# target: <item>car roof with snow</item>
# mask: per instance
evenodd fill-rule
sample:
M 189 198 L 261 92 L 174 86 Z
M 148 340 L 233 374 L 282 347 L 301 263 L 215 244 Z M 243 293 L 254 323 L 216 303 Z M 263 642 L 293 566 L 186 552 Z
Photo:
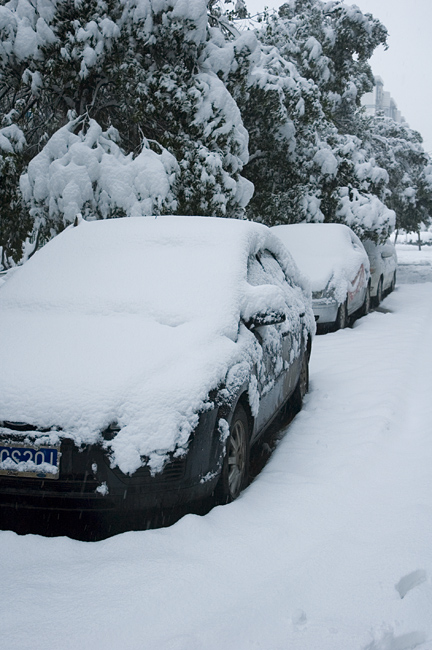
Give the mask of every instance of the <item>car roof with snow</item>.
M 314 329 L 308 285 L 284 247 L 266 226 L 245 221 L 206 217 L 138 217 L 79 223 L 78 227 L 69 227 L 34 255 L 0 290 L 0 367 L 0 420 L 31 422 L 39 427 L 58 428 L 77 443 L 94 443 L 109 424 L 117 421 L 121 429 L 112 444 L 113 459 L 123 472 L 133 472 L 140 466 L 143 455 L 149 457 L 154 467 L 159 467 L 165 454 L 185 445 L 197 422 L 197 413 L 204 408 L 209 392 L 224 380 L 228 368 L 252 356 L 253 335 L 240 322 L 240 318 L 269 307 L 269 300 L 285 301 L 288 326 L 298 326 L 300 314 L 306 310 L 306 327 Z M 247 260 L 264 248 L 277 256 L 292 284 L 269 293 L 247 282 Z
M 310 280 L 313 291 L 319 291 L 324 289 L 332 278 L 338 277 L 340 282 L 354 276 L 362 263 L 369 270 L 368 257 L 360 240 L 350 228 L 344 224 L 324 223 L 305 223 L 275 226 L 271 229 L 281 240 L 290 252 L 299 268 Z

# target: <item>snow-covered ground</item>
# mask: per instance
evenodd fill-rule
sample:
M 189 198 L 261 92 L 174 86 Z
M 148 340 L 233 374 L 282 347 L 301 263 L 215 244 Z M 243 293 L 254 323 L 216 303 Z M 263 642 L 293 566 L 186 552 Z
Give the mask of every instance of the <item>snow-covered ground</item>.
M 311 389 L 302 412 L 294 419 L 264 470 L 235 503 L 214 509 L 204 517 L 188 515 L 170 528 L 126 533 L 96 543 L 0 532 L 0 647 L 15 650 L 92 648 L 98 650 L 399 650 L 432 649 L 432 339 L 430 335 L 432 312 L 431 253 L 398 247 L 400 284 L 379 310 L 358 321 L 353 328 L 315 338 L 311 362 Z M 415 284 L 410 271 L 421 266 Z
M 398 284 L 407 283 L 432 282 L 432 246 L 427 245 L 422 247 L 421 252 L 416 245 L 412 245 L 397 244 L 396 248 L 398 257 Z

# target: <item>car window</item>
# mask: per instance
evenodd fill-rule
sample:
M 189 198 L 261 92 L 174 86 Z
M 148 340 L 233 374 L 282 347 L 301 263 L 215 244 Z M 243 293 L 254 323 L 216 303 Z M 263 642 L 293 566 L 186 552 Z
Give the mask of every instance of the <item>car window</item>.
M 353 233 L 351 236 L 351 241 L 354 249 L 356 250 L 360 250 L 360 252 L 363 248 L 363 246 L 361 243 Z
M 248 270 L 248 282 L 253 285 L 270 284 L 283 287 L 286 289 L 286 283 L 289 282 L 283 270 L 275 256 L 269 250 L 262 250 L 255 256 L 249 257 Z

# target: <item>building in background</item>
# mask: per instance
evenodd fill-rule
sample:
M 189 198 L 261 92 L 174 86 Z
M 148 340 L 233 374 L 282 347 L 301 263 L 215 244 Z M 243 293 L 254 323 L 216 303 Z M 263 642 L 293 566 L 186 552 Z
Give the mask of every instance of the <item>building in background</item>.
M 373 92 L 364 94 L 362 98 L 362 104 L 365 106 L 367 114 L 372 115 L 382 112 L 385 116 L 390 118 L 399 123 L 403 123 L 406 121 L 398 109 L 395 101 L 391 95 L 390 92 L 384 91 L 384 83 L 381 77 L 377 76 L 375 78 L 375 87 Z

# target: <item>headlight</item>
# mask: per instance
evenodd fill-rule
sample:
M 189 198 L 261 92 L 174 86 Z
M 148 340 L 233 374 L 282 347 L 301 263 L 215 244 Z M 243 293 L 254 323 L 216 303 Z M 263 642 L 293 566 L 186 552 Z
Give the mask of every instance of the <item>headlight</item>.
M 323 298 L 329 301 L 333 301 L 334 299 L 334 286 L 332 286 L 332 282 L 333 278 L 331 278 L 324 289 L 317 291 L 312 292 L 312 298 L 315 299 L 323 299 Z

